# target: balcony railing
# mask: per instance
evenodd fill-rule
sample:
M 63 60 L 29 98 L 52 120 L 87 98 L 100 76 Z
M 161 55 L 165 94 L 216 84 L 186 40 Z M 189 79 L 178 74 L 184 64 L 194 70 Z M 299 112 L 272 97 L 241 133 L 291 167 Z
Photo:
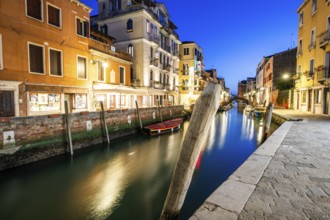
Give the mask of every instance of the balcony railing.
M 326 45 L 330 43 L 330 30 L 327 30 L 327 31 L 321 34 L 320 35 L 319 40 L 320 48 L 323 48 L 324 49 Z
M 158 67 L 159 61 L 158 60 L 154 58 L 150 58 L 150 65 L 152 65 L 156 67 Z
M 323 81 L 329 78 L 329 73 L 328 68 L 324 67 L 320 68 L 317 70 L 317 80 L 319 81 Z
M 149 41 L 151 41 L 158 45 L 159 43 L 159 37 L 154 35 L 149 35 Z
M 314 74 L 314 72 L 310 71 L 306 71 L 302 74 L 304 75 L 308 78 L 313 78 Z

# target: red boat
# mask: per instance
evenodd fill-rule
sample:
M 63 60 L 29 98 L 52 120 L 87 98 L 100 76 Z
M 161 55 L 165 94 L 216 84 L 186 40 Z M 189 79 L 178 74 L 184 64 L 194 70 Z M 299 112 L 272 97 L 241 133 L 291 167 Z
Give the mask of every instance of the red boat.
M 183 122 L 183 118 L 175 118 L 177 119 L 173 119 L 162 122 L 155 124 L 149 125 L 144 127 L 144 131 L 149 134 L 152 135 L 159 135 L 165 133 L 176 131 L 181 129 L 182 127 Z

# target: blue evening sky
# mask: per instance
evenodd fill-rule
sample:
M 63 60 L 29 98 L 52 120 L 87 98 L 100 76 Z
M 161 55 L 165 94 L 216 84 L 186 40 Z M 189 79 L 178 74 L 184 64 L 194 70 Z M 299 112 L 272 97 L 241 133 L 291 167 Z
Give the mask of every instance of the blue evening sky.
M 217 69 L 218 76 L 225 78 L 226 86 L 230 88 L 232 93 L 237 93 L 237 88 L 238 82 L 247 78 L 255 76 L 257 66 L 263 57 L 289 49 L 297 45 L 298 21 L 297 9 L 302 4 L 303 0 L 241 0 L 234 1 L 222 0 L 161 0 L 165 4 L 170 15 L 170 19 L 176 24 L 178 28 L 177 32 L 181 41 L 194 41 L 202 47 L 204 55 L 205 69 L 209 69 L 213 68 Z M 91 15 L 97 14 L 97 0 L 80 0 L 93 9 Z

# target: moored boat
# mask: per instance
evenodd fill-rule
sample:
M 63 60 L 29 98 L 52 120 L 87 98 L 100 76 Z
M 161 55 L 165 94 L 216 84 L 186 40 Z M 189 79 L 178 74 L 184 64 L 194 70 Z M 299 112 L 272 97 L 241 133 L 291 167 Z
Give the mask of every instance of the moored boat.
M 159 135 L 165 133 L 176 131 L 181 129 L 182 127 L 183 122 L 183 118 L 175 118 L 177 119 L 173 119 L 158 123 L 149 125 L 144 127 L 144 131 L 149 134 L 152 135 Z

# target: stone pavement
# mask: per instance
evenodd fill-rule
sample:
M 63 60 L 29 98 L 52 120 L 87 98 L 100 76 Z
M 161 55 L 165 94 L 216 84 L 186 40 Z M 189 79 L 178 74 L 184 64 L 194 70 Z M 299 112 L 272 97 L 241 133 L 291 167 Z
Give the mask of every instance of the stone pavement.
M 287 121 L 281 126 L 249 157 L 247 161 L 240 166 L 204 203 L 194 214 L 190 220 L 205 219 L 292 219 L 330 219 L 330 117 L 296 112 L 292 110 L 280 110 L 276 109 L 273 113 L 290 118 L 300 118 L 304 121 Z

